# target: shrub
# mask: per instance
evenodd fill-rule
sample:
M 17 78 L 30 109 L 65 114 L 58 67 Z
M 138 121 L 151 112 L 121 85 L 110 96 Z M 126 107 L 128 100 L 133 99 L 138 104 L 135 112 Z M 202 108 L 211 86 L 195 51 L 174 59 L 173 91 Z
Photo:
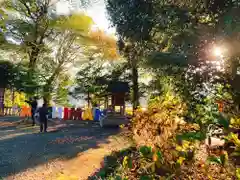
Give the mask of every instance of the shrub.
M 134 135 L 134 138 L 139 145 L 148 145 L 154 147 L 162 147 L 169 143 L 167 140 L 176 135 L 176 131 L 181 123 L 184 123 L 181 116 L 184 114 L 185 106 L 180 100 L 170 95 L 167 95 L 168 100 L 163 98 L 157 98 L 151 102 L 148 110 L 144 112 L 136 112 L 132 122 L 132 126 Z

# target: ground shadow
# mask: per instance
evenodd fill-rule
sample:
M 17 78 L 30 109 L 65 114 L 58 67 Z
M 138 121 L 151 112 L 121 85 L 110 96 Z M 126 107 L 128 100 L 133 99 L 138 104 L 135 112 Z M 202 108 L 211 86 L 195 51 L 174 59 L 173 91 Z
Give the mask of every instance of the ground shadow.
M 21 135 L 18 135 L 0 140 L 0 177 L 4 178 L 17 173 L 25 170 L 28 168 L 32 168 L 38 165 L 46 163 L 50 161 L 58 158 L 65 159 L 69 159 L 75 157 L 78 153 L 83 152 L 91 148 L 98 148 L 99 142 L 104 143 L 108 143 L 107 137 L 118 133 L 120 129 L 103 129 L 98 126 L 99 125 L 93 124 L 80 123 L 75 125 L 74 126 L 74 122 L 66 127 L 59 128 L 57 131 L 44 134 L 37 133 L 33 131 L 29 133 L 30 130 L 26 130 L 18 129 L 14 126 L 4 127 L 0 128 L 1 133 L 10 135 L 15 133 L 15 134 L 19 133 Z M 24 134 L 26 132 L 29 134 Z
M 109 155 L 104 157 L 104 163 L 101 168 L 89 177 L 88 180 L 94 180 L 103 179 L 107 179 L 109 176 L 114 174 L 121 165 L 121 161 L 122 162 L 124 157 L 127 156 L 128 156 L 132 153 L 130 152 L 136 151 L 136 147 L 128 147 L 116 152 L 114 152 Z

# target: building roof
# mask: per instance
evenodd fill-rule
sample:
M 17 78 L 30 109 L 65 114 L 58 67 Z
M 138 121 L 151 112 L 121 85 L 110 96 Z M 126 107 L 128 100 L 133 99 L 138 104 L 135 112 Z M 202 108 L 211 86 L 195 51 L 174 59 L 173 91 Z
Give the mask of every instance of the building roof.
M 108 85 L 107 92 L 116 93 L 126 93 L 130 91 L 130 90 L 129 86 L 127 82 L 117 81 L 112 81 L 108 83 Z

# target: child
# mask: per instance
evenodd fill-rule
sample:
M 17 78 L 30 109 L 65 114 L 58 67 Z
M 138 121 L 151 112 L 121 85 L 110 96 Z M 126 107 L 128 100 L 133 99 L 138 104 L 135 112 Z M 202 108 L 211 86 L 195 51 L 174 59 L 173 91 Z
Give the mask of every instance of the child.
M 45 102 L 41 108 L 40 107 L 38 111 L 39 113 L 40 128 L 40 132 L 41 132 L 43 131 L 43 127 L 44 125 L 44 132 L 47 132 L 47 125 L 48 117 L 47 119 L 48 114 L 48 110 L 47 105 Z

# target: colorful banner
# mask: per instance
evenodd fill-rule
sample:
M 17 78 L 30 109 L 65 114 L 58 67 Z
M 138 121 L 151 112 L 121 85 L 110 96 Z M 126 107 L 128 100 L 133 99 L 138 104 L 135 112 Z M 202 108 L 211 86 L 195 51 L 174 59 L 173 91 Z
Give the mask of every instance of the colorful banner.
M 31 115 L 31 108 L 27 106 L 23 106 L 21 109 L 20 113 L 20 117 L 30 117 Z
M 57 115 L 58 113 L 58 118 L 63 119 L 64 115 L 63 117 L 63 109 L 65 108 L 61 107 L 59 107 L 57 108 L 58 112 Z
M 99 121 L 102 113 L 100 110 L 101 109 L 96 108 L 95 110 L 94 117 L 94 121 Z
M 90 108 L 86 109 L 83 113 L 82 118 L 84 120 L 93 120 L 92 110 Z
M 72 109 L 65 107 L 57 107 L 53 106 L 48 108 L 49 112 L 49 118 L 51 119 L 55 119 L 74 120 L 92 120 L 99 121 L 100 117 L 103 112 L 98 108 L 88 108 L 85 110 L 80 109 L 82 108 L 70 108 Z M 22 117 L 31 117 L 31 107 L 27 106 L 23 106 L 21 107 L 13 106 L 15 107 L 5 108 L 4 109 L 4 114 L 7 115 L 16 115 Z
M 64 110 L 64 115 L 63 119 L 65 120 L 69 120 L 69 109 L 65 107 Z

